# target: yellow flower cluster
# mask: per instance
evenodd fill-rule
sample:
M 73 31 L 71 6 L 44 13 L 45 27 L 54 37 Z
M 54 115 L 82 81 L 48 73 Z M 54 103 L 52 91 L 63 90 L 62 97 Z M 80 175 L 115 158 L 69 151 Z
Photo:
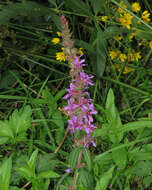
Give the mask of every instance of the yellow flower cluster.
M 56 38 L 54 38 L 50 41 L 55 45 L 59 43 L 60 43 L 60 38 L 54 37 Z M 57 32 L 57 35 L 60 37 L 63 35 L 59 32 Z
M 118 11 L 120 14 L 120 18 L 119 16 L 118 20 L 121 24 L 122 26 L 128 28 L 129 30 L 132 23 L 133 16 L 128 13 L 124 10 L 122 8 L 118 7 Z M 138 2 L 135 2 L 131 4 L 131 8 L 133 12 L 137 13 L 141 10 L 141 6 L 140 5 Z M 141 18 L 147 23 L 151 21 L 150 17 L 150 13 L 146 10 L 142 13 Z M 127 8 L 127 6 L 123 3 L 125 2 L 121 1 L 120 4 L 122 7 Z M 140 24 L 140 22 L 138 19 L 137 23 Z
M 136 69 L 132 68 L 132 64 L 128 64 L 130 65 L 124 67 L 123 72 L 123 74 L 127 74 L 130 73 L 130 72 L 135 70 Z M 116 69 L 120 72 L 122 70 L 121 65 L 117 64 L 115 64 L 113 65 L 115 69 Z M 129 66 L 130 66 L 130 67 L 129 68 Z
M 151 21 L 152 20 L 148 17 L 150 17 L 150 14 L 147 10 L 143 12 L 142 14 L 142 18 L 146 23 L 147 21 L 147 23 Z
M 135 53 L 129 52 L 127 55 L 118 50 L 111 50 L 110 52 L 109 50 L 109 55 L 112 61 L 113 60 L 115 59 L 118 60 L 123 63 L 126 61 L 126 62 L 130 62 L 139 61 L 140 58 L 141 60 L 141 53 L 139 52 L 133 52 Z M 127 66 L 125 66 L 123 72 L 123 74 L 126 74 L 134 70 L 134 69 Z M 121 71 L 121 65 L 119 64 L 114 64 L 114 67 L 119 71 Z M 131 66 L 132 66 L 132 64 L 128 64 Z
M 149 44 L 150 49 L 152 49 L 152 41 L 150 41 Z
M 123 27 L 128 27 L 126 28 L 130 29 L 130 25 L 132 24 L 133 15 L 132 17 L 129 13 L 123 13 L 125 14 L 121 14 L 119 20 L 120 24 L 121 23 Z
M 141 9 L 141 8 L 138 2 L 133 2 L 135 3 L 132 3 L 131 7 L 133 12 L 137 12 L 136 13 L 140 11 Z
M 56 60 L 60 61 L 60 62 L 64 61 L 65 63 L 66 59 L 66 56 L 64 52 L 64 48 L 60 48 L 62 49 L 62 52 L 57 52 L 56 55 Z
M 125 12 L 122 8 L 118 7 L 118 12 L 121 14 Z M 120 4 L 122 7 L 127 8 L 127 6 L 123 3 L 125 2 L 121 1 Z
M 101 19 L 101 21 L 106 22 L 108 20 L 108 16 L 102 16 Z
M 118 11 L 120 14 L 120 18 L 118 19 L 121 24 L 123 27 L 128 27 L 126 28 L 130 29 L 130 25 L 132 24 L 133 15 L 132 17 L 129 13 L 125 13 L 127 12 L 122 9 L 123 8 L 118 7 Z M 127 8 L 127 6 L 123 3 L 125 2 L 121 1 L 120 4 L 122 7 Z

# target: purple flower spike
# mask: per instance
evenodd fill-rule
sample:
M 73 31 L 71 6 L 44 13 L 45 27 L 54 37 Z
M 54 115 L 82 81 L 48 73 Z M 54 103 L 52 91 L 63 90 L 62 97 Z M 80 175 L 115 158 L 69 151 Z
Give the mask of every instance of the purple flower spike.
M 93 86 L 93 84 L 92 80 L 93 76 L 91 75 L 86 74 L 82 67 L 86 65 L 85 63 L 85 59 L 81 59 L 83 55 L 79 56 L 77 55 L 79 51 L 75 48 L 73 48 L 73 41 L 71 40 L 71 36 L 70 31 L 68 28 L 68 23 L 66 20 L 65 16 L 61 16 L 62 32 L 62 37 L 63 41 L 62 43 L 64 47 L 64 52 L 66 55 L 68 61 L 71 68 L 70 73 L 72 79 L 70 83 L 70 88 L 66 89 L 67 93 L 64 97 L 67 101 L 68 106 L 65 106 L 63 110 L 64 110 L 66 114 L 69 118 L 68 123 L 68 129 L 70 133 L 74 133 L 76 131 L 80 131 L 83 135 L 84 136 L 80 135 L 80 139 L 78 139 L 78 143 L 80 146 L 80 144 L 87 148 L 88 148 L 91 143 L 94 146 L 96 146 L 94 142 L 94 138 L 91 138 L 91 134 L 94 130 L 96 128 L 93 123 L 93 115 L 97 114 L 97 112 L 95 109 L 89 94 L 86 90 L 90 87 L 88 86 Z

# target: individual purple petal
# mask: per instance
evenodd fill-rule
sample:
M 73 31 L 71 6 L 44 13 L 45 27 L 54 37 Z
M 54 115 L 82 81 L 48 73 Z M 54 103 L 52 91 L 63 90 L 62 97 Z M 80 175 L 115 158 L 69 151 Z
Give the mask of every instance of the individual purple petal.
M 70 173 L 71 171 L 70 167 L 69 169 L 68 167 L 65 171 L 66 173 Z

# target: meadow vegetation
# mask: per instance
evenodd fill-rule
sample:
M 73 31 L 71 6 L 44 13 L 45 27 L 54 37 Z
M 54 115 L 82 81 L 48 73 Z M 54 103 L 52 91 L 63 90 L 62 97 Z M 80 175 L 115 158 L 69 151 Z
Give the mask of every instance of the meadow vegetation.
M 122 190 L 152 190 L 152 78 L 152 7 L 151 0 L 135 1 L 129 0 L 29 0 L 0 0 L 0 129 L 0 190 Z

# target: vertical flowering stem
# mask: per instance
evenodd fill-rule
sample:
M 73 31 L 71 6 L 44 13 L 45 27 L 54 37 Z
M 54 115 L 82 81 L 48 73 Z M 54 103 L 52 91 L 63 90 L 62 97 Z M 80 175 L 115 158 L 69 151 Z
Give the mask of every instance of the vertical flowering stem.
M 69 31 L 68 23 L 64 15 L 61 16 L 62 34 L 62 43 L 66 57 L 66 59 L 68 62 L 70 66 L 70 75 L 72 79 L 70 83 L 70 86 L 68 90 L 67 88 L 67 94 L 63 98 L 67 100 L 67 104 L 68 105 L 63 108 L 63 112 L 68 116 L 68 131 L 73 135 L 75 144 L 74 145 L 75 147 L 79 147 L 81 146 L 87 148 L 88 148 L 91 143 L 94 146 L 96 146 L 94 142 L 94 138 L 90 136 L 92 135 L 91 134 L 94 130 L 96 128 L 93 123 L 93 115 L 97 114 L 97 113 L 94 108 L 94 106 L 90 97 L 90 95 L 87 91 L 88 87 L 93 85 L 92 78 L 94 77 L 91 75 L 87 75 L 83 70 L 85 59 L 82 59 L 82 55 L 78 55 L 78 49 L 74 48 L 74 43 L 72 39 L 71 38 L 70 29 Z M 71 190 L 73 190 L 75 186 L 77 180 L 78 170 L 80 168 L 82 155 L 82 151 L 80 151 L 80 154 L 77 163 L 76 171 L 75 172 L 72 187 L 71 185 Z

